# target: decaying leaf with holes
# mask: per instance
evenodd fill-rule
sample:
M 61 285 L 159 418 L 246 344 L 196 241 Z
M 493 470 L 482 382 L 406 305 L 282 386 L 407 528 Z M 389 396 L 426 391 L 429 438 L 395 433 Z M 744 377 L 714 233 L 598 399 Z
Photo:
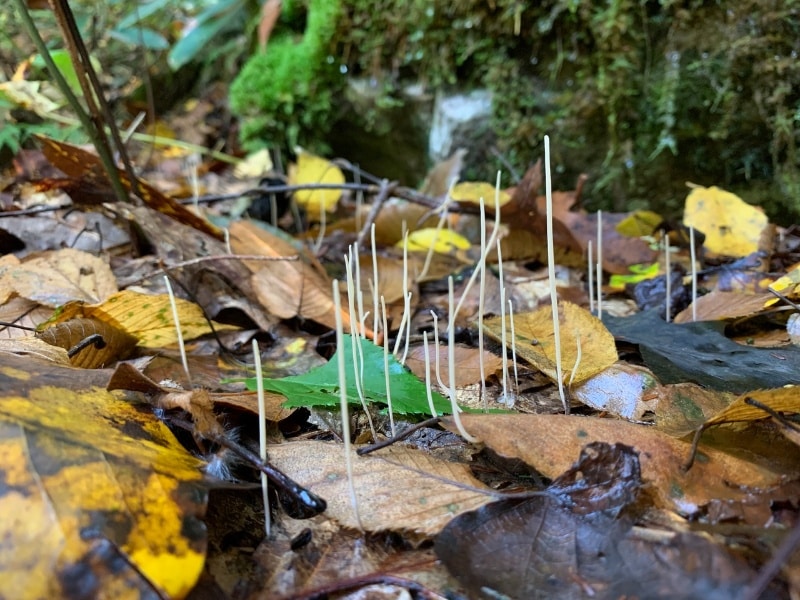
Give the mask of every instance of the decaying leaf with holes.
M 105 598 L 184 597 L 192 589 L 204 566 L 207 533 L 202 520 L 208 496 L 201 486 L 201 462 L 186 451 L 150 409 L 120 398 L 103 389 L 107 375 L 0 353 L 0 386 L 4 391 L 0 401 L 0 598 Z

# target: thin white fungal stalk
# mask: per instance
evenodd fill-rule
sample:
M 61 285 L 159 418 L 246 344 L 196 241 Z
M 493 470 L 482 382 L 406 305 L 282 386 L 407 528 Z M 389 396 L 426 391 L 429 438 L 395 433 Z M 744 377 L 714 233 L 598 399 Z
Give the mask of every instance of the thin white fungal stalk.
M 483 196 L 480 196 L 479 200 L 480 214 L 480 224 L 481 260 L 479 265 L 480 275 L 478 320 L 478 349 L 480 384 L 480 396 L 483 409 L 487 409 L 485 365 L 483 356 L 484 344 L 483 318 L 485 307 L 486 259 L 486 227 L 485 204 Z
M 501 323 L 502 325 L 501 336 L 501 344 L 503 356 L 502 369 L 502 396 L 503 402 L 512 407 L 516 401 L 508 392 L 508 366 L 506 356 L 507 341 L 506 326 L 506 290 L 504 284 L 503 264 L 501 246 L 499 239 L 497 243 L 498 271 L 500 286 Z
M 587 271 L 588 285 L 588 292 L 590 304 L 590 312 L 594 313 L 595 308 L 594 287 L 594 268 L 592 252 L 592 241 L 589 239 L 587 249 L 587 259 L 588 267 Z
M 692 321 L 695 322 L 697 318 L 697 308 L 696 304 L 697 298 L 697 280 L 696 257 L 696 251 L 695 242 L 694 229 L 691 225 L 689 229 L 690 237 L 690 249 L 691 271 L 691 297 L 692 317 Z
M 598 210 L 597 215 L 597 265 L 596 269 L 597 275 L 596 281 L 597 289 L 597 317 L 602 321 L 602 284 L 603 278 L 602 255 L 602 210 Z
M 384 368 L 385 380 L 387 403 L 389 410 L 390 427 L 392 438 L 396 435 L 394 418 L 392 408 L 391 397 L 389 363 L 389 349 L 388 336 L 384 336 L 383 351 L 384 349 Z M 387 325 L 387 321 L 385 300 L 383 296 L 381 296 L 380 300 L 382 311 L 382 319 L 384 330 L 386 330 Z
M 440 362 L 438 324 L 438 317 L 432 309 L 431 312 L 434 324 L 434 344 L 436 349 L 435 364 L 436 378 L 441 390 L 445 390 L 448 388 L 444 383 L 441 375 Z
M 192 386 L 192 379 L 189 370 L 188 362 L 182 333 L 177 305 L 173 290 L 168 277 L 165 274 L 164 281 L 166 286 L 171 307 L 178 345 L 184 371 L 187 378 L 188 385 L 191 390 Z
M 326 230 L 326 224 L 327 212 L 323 202 L 320 202 L 320 227 L 318 236 L 313 246 L 314 253 L 317 254 L 321 248 L 323 243 Z
M 495 205 L 496 211 L 495 226 L 491 236 L 490 236 L 486 246 L 486 252 L 481 255 L 480 260 L 485 262 L 489 251 L 493 248 L 499 235 L 500 224 L 499 217 L 500 213 L 499 206 L 499 196 L 500 174 L 498 171 L 495 192 Z M 465 286 L 455 310 L 456 314 L 459 312 L 467 296 L 479 273 L 479 268 L 476 268 Z
M 571 372 L 570 377 L 568 384 L 568 387 L 571 388 L 573 382 L 578 370 L 582 357 L 582 348 L 580 335 L 580 331 L 576 329 L 575 333 L 577 349 L 576 352 L 576 359 Z
M 199 183 L 198 170 L 201 159 L 197 153 L 191 153 L 187 158 L 187 162 L 190 174 L 190 181 L 192 189 L 192 200 L 194 208 L 199 213 Z
M 230 243 L 230 233 L 228 228 L 227 227 L 223 229 L 225 243 L 226 251 L 229 255 L 233 254 L 232 249 Z
M 399 362 L 403 365 L 405 365 L 407 358 L 408 353 L 411 334 L 411 316 L 410 305 L 412 294 L 410 291 L 407 294 L 405 305 L 406 304 L 409 309 L 405 324 L 406 328 L 404 340 L 404 347 L 403 354 Z
M 332 286 L 336 329 L 337 351 L 337 363 L 340 398 L 340 406 L 342 422 L 342 435 L 349 492 L 354 516 L 359 529 L 363 530 L 358 507 L 358 501 L 353 476 L 350 423 L 349 416 L 344 353 L 340 351 L 344 345 L 344 335 L 341 311 L 341 304 L 338 281 L 334 280 Z
M 346 281 L 348 293 L 348 304 L 351 327 L 350 329 L 352 356 L 356 390 L 362 407 L 365 412 L 373 439 L 377 441 L 377 436 L 363 391 L 363 351 L 361 347 L 361 342 L 362 338 L 357 333 L 355 308 L 354 295 L 353 274 L 351 264 L 347 257 L 345 257 Z M 350 248 L 350 259 L 352 259 L 352 245 Z M 391 411 L 391 404 L 388 409 Z
M 516 345 L 515 326 L 514 321 L 513 304 L 511 299 L 508 300 L 510 327 L 512 352 L 512 357 L 514 373 L 515 387 L 515 395 L 519 393 L 518 369 L 517 364 Z
M 403 251 L 403 278 L 402 283 L 404 307 L 403 314 L 400 325 L 393 352 L 394 356 L 397 357 L 401 343 L 406 334 L 407 327 L 410 335 L 410 295 L 408 287 L 408 232 L 405 228 L 405 222 L 404 220 Z
M 432 417 L 438 416 L 438 413 L 433 402 L 431 385 L 430 370 L 430 355 L 428 345 L 427 331 L 423 331 L 424 358 L 425 370 L 425 376 L 426 394 Z
M 360 250 L 357 243 L 352 248 L 351 261 L 355 278 L 354 282 L 356 293 L 356 302 L 358 321 L 360 325 L 359 335 L 365 338 L 365 332 L 363 324 L 364 318 L 364 314 L 363 297 L 361 283 Z
M 447 209 L 452 200 L 451 195 L 452 190 L 457 180 L 454 178 L 451 182 L 447 195 L 441 206 L 437 210 L 441 210 L 441 215 L 437 225 L 433 240 L 428 249 L 422 269 L 415 281 L 420 281 L 423 277 L 427 275 L 434 253 L 434 249 L 435 245 L 438 240 L 441 231 L 447 219 L 448 214 Z
M 455 335 L 454 328 L 455 320 L 453 282 L 453 276 L 448 276 L 448 302 L 449 314 L 448 337 L 448 363 L 449 381 L 448 392 L 451 403 L 451 408 L 455 424 L 461 436 L 467 441 L 471 443 L 478 443 L 479 439 L 472 436 L 466 431 L 460 419 L 459 413 L 460 411 L 456 401 L 455 370 L 455 354 L 454 349 L 455 345 L 454 340 Z
M 569 406 L 566 400 L 563 383 L 561 353 L 560 326 L 556 285 L 554 254 L 553 227 L 552 184 L 550 162 L 550 151 L 549 136 L 545 135 L 544 142 L 546 185 L 546 214 L 548 261 L 548 276 L 550 288 L 551 304 L 553 319 L 555 362 L 556 366 L 556 372 L 559 394 L 565 413 L 569 414 Z
M 663 238 L 665 255 L 666 289 L 666 307 L 665 320 L 668 324 L 671 320 L 671 272 L 670 249 L 670 244 L 668 235 L 665 232 Z
M 373 331 L 376 337 L 378 335 L 379 329 L 378 325 L 380 321 L 379 310 L 379 277 L 377 256 L 375 234 L 375 225 L 373 222 L 370 229 L 371 249 L 373 272 L 372 290 L 373 298 Z M 385 336 L 387 335 L 384 327 L 383 331 Z
M 253 338 L 252 342 L 257 390 L 258 411 L 259 419 L 259 455 L 262 462 L 266 462 L 267 458 L 266 445 L 266 423 L 265 406 L 264 389 L 261 356 L 257 340 Z M 271 519 L 268 492 L 268 479 L 265 473 L 261 471 L 261 480 L 262 496 L 265 518 L 265 533 L 267 538 L 270 538 L 271 526 Z

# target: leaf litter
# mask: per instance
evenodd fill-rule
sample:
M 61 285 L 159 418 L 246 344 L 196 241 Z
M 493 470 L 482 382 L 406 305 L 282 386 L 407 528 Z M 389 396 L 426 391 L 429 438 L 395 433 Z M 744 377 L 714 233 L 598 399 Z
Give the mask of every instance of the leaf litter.
M 340 313 L 346 327 L 378 339 L 385 334 L 372 314 L 376 293 L 394 301 L 389 333 L 394 344 L 406 289 L 412 293 L 410 372 L 395 355 L 389 358 L 390 392 L 399 431 L 429 413 L 421 331 L 439 340 L 430 370 L 436 411 L 447 414 L 451 391 L 459 402 L 474 394 L 507 414 L 461 414 L 464 430 L 482 442 L 471 446 L 436 427 L 419 430 L 413 443 L 350 457 L 358 515 L 351 504 L 339 428 L 324 420 L 338 401 L 337 351 L 347 357 L 347 400 L 360 407 L 357 378 L 383 438 L 389 431 L 383 349 L 364 339 L 362 363 L 353 363 L 352 347 L 330 348 L 330 330 L 335 326 L 332 281 L 343 278 L 342 259 L 366 218 L 348 192 L 309 190 L 296 196 L 311 221 L 324 220 L 313 233 L 325 248 L 316 256 L 303 239 L 254 222 L 226 221 L 225 204 L 207 210 L 213 225 L 146 186 L 146 207 L 125 207 L 126 218 L 139 222 L 157 257 L 111 261 L 65 249 L 2 260 L 5 306 L 58 312 L 53 324 L 96 318 L 136 339 L 132 349 L 110 351 L 83 367 L 110 365 L 132 352 L 134 362 L 120 363 L 109 393 L 110 371 L 66 367 L 64 353 L 95 334 L 106 344 L 117 335 L 97 325 L 49 352 L 36 337 L 0 351 L 4 385 L 1 503 L 28 502 L 36 515 L 2 522 L 11 545 L 0 553 L 0 569 L 31 596 L 77 594 L 64 578 L 116 598 L 151 592 L 177 598 L 207 590 L 244 597 L 291 597 L 358 590 L 372 585 L 445 594 L 458 590 L 470 597 L 730 597 L 746 593 L 798 516 L 800 467 L 792 418 L 797 411 L 797 368 L 794 347 L 757 348 L 746 341 L 766 329 L 785 332 L 787 311 L 773 311 L 762 290 L 772 283 L 791 296 L 798 244 L 789 232 L 789 251 L 767 271 L 765 257 L 750 252 L 772 253 L 771 224 L 715 188 L 690 191 L 684 222 L 712 236 L 701 281 L 706 294 L 672 324 L 652 310 L 611 317 L 612 295 L 626 293 L 596 280 L 606 298 L 602 321 L 590 312 L 584 255 L 597 236 L 596 216 L 579 208 L 582 185 L 553 195 L 556 259 L 567 274 L 558 292 L 571 302 L 559 302 L 564 373 L 575 415 L 564 416 L 554 386 L 552 310 L 544 299 L 521 290 L 533 276 L 527 266 L 546 256 L 541 166 L 533 165 L 518 185 L 502 193 L 499 228 L 504 274 L 490 251 L 490 299 L 472 291 L 452 335 L 460 342 L 455 390 L 448 389 L 446 275 L 454 274 L 459 291 L 480 254 L 476 199 L 483 196 L 492 220 L 494 187 L 477 181 L 459 188 L 440 241 L 434 212 L 464 156 L 458 153 L 436 167 L 420 191 L 396 189 L 399 196 L 423 201 L 388 200 L 374 218 L 380 272 L 373 282 L 370 248 L 359 248 L 361 309 Z M 254 442 L 256 395 L 236 382 L 253 376 L 246 343 L 256 336 L 269 357 L 267 416 L 271 463 L 295 481 L 275 488 L 285 509 L 306 493 L 327 499 L 327 512 L 299 522 L 276 513 L 272 537 L 263 538 L 263 518 L 252 490 L 258 471 L 245 456 Z M 664 297 L 665 267 L 647 238 L 660 235 L 658 214 L 604 214 L 602 274 L 661 276 L 661 291 L 639 293 L 657 307 Z M 143 375 L 155 352 L 174 353 L 176 335 L 165 319 L 162 267 L 179 283 L 181 326 L 187 338 L 216 335 L 209 389 L 192 388 L 179 361 L 160 361 L 157 382 Z M 101 185 L 95 163 L 68 146 L 46 143 L 49 155 L 69 167 L 77 189 Z M 343 170 L 318 156 L 302 154 L 291 181 L 300 185 L 345 182 Z M 672 291 L 691 301 L 688 249 L 673 249 Z M 403 223 L 423 243 L 405 283 L 402 266 Z M 777 598 L 797 592 L 797 578 L 786 572 L 767 591 Z M 502 381 L 511 386 L 523 415 L 495 402 Z M 523 463 L 523 478 L 487 459 L 487 452 Z M 490 343 L 479 349 L 474 335 L 481 306 Z M 501 320 L 500 290 L 523 309 Z M 497 497 L 545 478 L 552 482 L 522 496 Z M 357 439 L 370 439 L 362 412 L 352 414 Z M 294 359 L 292 335 L 315 360 Z M 291 366 L 327 360 L 323 366 L 292 373 Z M 426 245 L 437 250 L 421 279 Z M 222 225 L 230 231 L 230 249 L 220 241 Z M 714 232 L 721 210 L 732 218 Z M 431 555 L 430 543 L 454 580 Z M 208 345 L 189 346 L 191 356 Z M 621 285 L 641 285 L 633 276 Z M 443 425 L 456 432 L 452 416 Z

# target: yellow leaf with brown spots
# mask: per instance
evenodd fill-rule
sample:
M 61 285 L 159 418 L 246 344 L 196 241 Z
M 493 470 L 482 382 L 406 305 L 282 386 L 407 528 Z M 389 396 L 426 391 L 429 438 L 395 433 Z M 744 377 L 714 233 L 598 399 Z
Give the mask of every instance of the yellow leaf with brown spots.
M 207 531 L 201 519 L 205 510 L 206 494 L 201 485 L 201 462 L 186 451 L 147 405 L 139 405 L 104 390 L 107 372 L 79 370 L 6 354 L 0 356 L 0 385 L 4 391 L 0 401 L 0 598 L 67 598 L 90 597 L 136 598 L 156 595 L 180 599 L 191 591 L 204 566 Z

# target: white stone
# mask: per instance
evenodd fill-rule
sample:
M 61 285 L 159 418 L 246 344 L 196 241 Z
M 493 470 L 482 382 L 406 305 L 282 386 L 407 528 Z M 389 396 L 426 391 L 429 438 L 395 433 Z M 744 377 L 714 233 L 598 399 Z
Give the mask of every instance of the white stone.
M 451 155 L 454 149 L 462 145 L 459 139 L 482 126 L 490 119 L 492 111 L 492 97 L 491 92 L 484 90 L 476 90 L 469 93 L 448 96 L 438 95 L 435 102 L 432 128 L 429 137 L 429 158 L 434 161 L 440 161 Z

